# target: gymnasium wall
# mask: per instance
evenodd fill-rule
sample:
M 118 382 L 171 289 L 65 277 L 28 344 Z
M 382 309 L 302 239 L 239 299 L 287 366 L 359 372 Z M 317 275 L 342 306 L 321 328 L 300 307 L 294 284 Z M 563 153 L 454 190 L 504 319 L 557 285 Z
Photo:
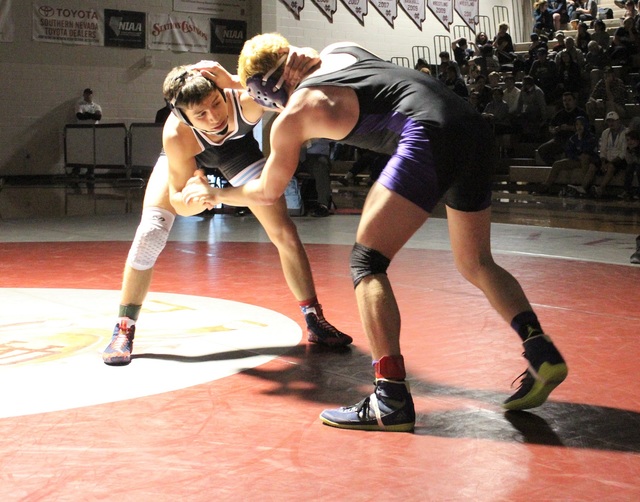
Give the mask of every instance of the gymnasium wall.
M 75 122 L 74 106 L 86 86 L 94 90 L 94 100 L 103 107 L 103 123 L 153 121 L 156 110 L 163 106 L 161 87 L 167 72 L 175 66 L 210 58 L 218 59 L 226 68 L 235 69 L 238 56 L 223 54 L 208 54 L 49 43 L 32 40 L 33 5 L 31 0 L 11 0 L 11 10 L 15 31 L 12 42 L 0 42 L 0 89 L 4 109 L 0 117 L 0 176 L 17 175 L 54 175 L 64 173 L 63 134 L 64 124 Z M 266 31 L 279 31 L 295 45 L 308 45 L 319 49 L 335 41 L 349 40 L 362 44 L 383 58 L 402 57 L 412 58 L 411 46 L 431 46 L 432 59 L 437 60 L 437 53 L 433 47 L 434 35 L 453 36 L 455 26 L 465 26 L 456 13 L 449 33 L 428 9 L 421 30 L 400 8 L 392 26 L 370 3 L 362 21 L 352 15 L 341 0 L 337 1 L 336 11 L 329 20 L 311 0 L 304 1 L 304 8 L 295 14 L 283 0 L 248 0 L 248 35 Z M 172 13 L 173 0 L 82 0 L 82 8 L 133 10 L 149 13 Z M 516 0 L 480 0 L 479 12 L 493 28 L 495 7 L 506 8 L 511 18 L 521 10 Z M 508 20 L 514 28 L 523 22 Z M 514 39 L 522 38 L 513 29 Z

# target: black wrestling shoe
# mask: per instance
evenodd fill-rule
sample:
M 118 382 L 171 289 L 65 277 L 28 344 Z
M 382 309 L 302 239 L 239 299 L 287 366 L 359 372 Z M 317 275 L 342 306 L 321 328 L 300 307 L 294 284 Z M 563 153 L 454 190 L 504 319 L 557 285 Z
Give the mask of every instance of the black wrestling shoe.
M 503 403 L 503 408 L 510 410 L 523 410 L 538 407 L 546 401 L 550 393 L 567 378 L 568 370 L 567 366 L 561 355 L 547 335 L 540 333 L 527 339 L 524 343 L 525 349 L 524 356 L 529 362 L 529 366 L 516 380 L 520 379 L 520 386 L 516 392 Z
M 322 305 L 316 304 L 309 307 L 305 307 L 303 310 L 307 327 L 308 342 L 320 344 L 332 347 L 339 347 L 351 344 L 353 340 L 350 336 L 340 331 L 327 321 L 324 317 L 321 306 Z

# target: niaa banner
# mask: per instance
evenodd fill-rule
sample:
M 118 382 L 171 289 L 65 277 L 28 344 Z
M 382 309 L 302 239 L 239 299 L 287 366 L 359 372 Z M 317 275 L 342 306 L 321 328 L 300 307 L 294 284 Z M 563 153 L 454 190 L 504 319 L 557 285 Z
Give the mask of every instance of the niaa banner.
M 211 39 L 209 19 L 204 17 L 196 16 L 187 16 L 163 14 L 148 14 L 148 48 L 155 50 L 168 50 L 180 52 L 208 53 Z
M 12 12 L 12 0 L 0 0 L 0 42 L 13 42 L 14 40 L 15 27 Z

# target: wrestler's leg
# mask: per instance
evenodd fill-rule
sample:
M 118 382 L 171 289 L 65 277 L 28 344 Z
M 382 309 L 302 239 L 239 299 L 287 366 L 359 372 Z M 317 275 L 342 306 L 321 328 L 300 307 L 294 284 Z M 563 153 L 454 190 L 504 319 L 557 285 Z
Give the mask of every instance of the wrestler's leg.
M 163 248 L 175 217 L 175 212 L 170 203 L 168 187 L 168 166 L 166 157 L 161 155 L 148 181 L 144 199 L 142 216 L 124 268 L 118 317 L 111 341 L 103 353 L 103 362 L 112 365 L 122 365 L 130 362 L 136 323 L 144 300 L 150 287 L 154 264 Z
M 325 319 L 321 306 L 318 301 L 308 256 L 300 239 L 295 225 L 288 214 L 285 198 L 281 197 L 275 204 L 268 206 L 250 206 L 249 208 L 263 226 L 269 238 L 277 248 L 286 282 L 298 302 L 306 320 L 308 337 L 309 341 L 331 346 L 343 346 L 352 343 L 352 338 L 338 330 Z

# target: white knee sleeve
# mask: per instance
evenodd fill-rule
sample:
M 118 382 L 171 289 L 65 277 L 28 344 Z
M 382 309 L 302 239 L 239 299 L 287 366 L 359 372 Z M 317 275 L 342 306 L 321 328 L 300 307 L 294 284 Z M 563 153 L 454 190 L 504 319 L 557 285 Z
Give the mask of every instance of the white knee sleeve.
M 133 269 L 140 270 L 147 270 L 153 267 L 158 257 L 164 248 L 171 228 L 175 219 L 175 215 L 164 209 L 156 207 L 149 207 L 143 209 L 141 220 L 136 232 L 128 257 L 127 262 Z

